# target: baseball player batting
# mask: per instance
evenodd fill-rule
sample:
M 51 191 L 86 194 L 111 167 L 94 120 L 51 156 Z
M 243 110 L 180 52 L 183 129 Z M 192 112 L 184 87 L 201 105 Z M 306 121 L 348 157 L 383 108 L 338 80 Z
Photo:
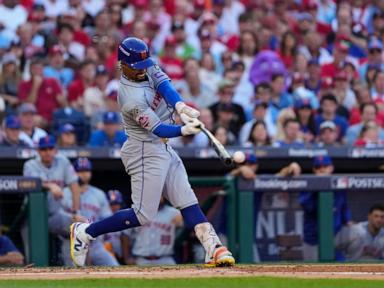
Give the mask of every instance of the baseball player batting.
M 100 235 L 143 225 L 152 221 L 158 210 L 161 195 L 165 196 L 174 207 L 180 209 L 185 225 L 194 230 L 206 253 L 205 262 L 213 266 L 231 266 L 236 262 L 231 253 L 220 241 L 214 229 L 200 209 L 197 199 L 189 183 L 185 167 L 176 152 L 167 143 L 167 138 L 198 134 L 200 130 L 199 112 L 185 104 L 170 82 L 169 78 L 154 62 L 150 55 L 148 47 L 142 40 L 131 37 L 123 40 L 118 47 L 118 60 L 122 74 L 119 87 L 118 100 L 123 119 L 124 130 L 129 137 L 121 149 L 121 158 L 127 172 L 131 177 L 132 196 L 133 208 L 121 210 L 106 219 L 89 224 L 78 222 L 72 224 L 70 233 L 71 247 L 71 256 L 76 266 L 84 266 L 90 242 Z M 173 121 L 173 113 L 176 110 L 185 125 L 175 125 Z

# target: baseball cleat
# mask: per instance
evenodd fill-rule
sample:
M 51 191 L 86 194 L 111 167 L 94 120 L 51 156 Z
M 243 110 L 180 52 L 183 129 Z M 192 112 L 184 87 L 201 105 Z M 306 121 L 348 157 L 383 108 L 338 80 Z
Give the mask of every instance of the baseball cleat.
M 89 247 L 90 240 L 92 239 L 85 231 L 89 224 L 80 222 L 76 222 L 70 225 L 70 252 L 73 263 L 77 266 L 81 267 L 85 265 L 87 254 Z
M 224 246 L 218 246 L 214 251 L 213 255 L 211 259 L 212 260 L 205 264 L 208 267 L 229 267 L 234 265 L 235 264 L 235 260 L 230 251 Z

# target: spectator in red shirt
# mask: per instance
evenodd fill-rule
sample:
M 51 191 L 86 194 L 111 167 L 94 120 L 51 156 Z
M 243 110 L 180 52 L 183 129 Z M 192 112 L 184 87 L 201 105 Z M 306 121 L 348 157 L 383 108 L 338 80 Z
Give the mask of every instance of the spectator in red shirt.
M 283 62 L 287 69 L 291 70 L 293 66 L 295 56 L 297 52 L 297 42 L 295 36 L 291 31 L 288 31 L 283 34 L 280 46 L 280 49 L 278 53 Z
M 348 54 L 349 48 L 348 44 L 344 41 L 339 41 L 335 44 L 334 48 L 334 52 L 333 55 L 335 60 L 331 63 L 326 64 L 322 65 L 322 73 L 321 73 L 323 77 L 327 77 L 334 78 L 334 76 L 344 68 L 344 65 Z
M 53 78 L 45 78 L 43 75 L 43 59 L 38 58 L 31 59 L 30 68 L 31 79 L 27 81 L 22 81 L 19 86 L 18 93 L 18 97 L 23 102 L 35 104 L 38 113 L 43 119 L 43 125 L 49 125 L 52 119 L 52 114 L 54 110 L 60 107 L 64 107 L 66 105 L 66 101 L 61 89 L 59 82 Z
M 367 147 L 365 148 L 378 147 L 382 147 L 384 144 L 384 139 L 380 139 L 380 128 L 374 121 L 370 121 L 366 123 L 365 123 L 361 129 L 361 131 L 359 137 L 354 144 L 354 146 Z
M 74 81 L 69 85 L 68 90 L 68 101 L 71 106 L 76 109 L 83 111 L 83 106 L 84 94 L 85 89 L 93 85 L 96 72 L 96 67 L 93 61 L 86 60 L 80 65 L 79 70 L 80 70 L 79 74 L 80 78 Z
M 169 35 L 166 39 L 165 41 L 164 54 L 160 59 L 160 64 L 161 66 L 169 76 L 172 80 L 180 80 L 184 77 L 183 64 L 182 60 L 176 55 L 176 47 L 177 43 L 176 39 L 173 35 Z

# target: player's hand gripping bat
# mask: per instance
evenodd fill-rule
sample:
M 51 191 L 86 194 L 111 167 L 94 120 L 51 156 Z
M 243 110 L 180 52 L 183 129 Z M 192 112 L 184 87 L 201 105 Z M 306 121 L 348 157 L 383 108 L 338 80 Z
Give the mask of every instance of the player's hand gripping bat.
M 231 156 L 227 150 L 225 148 L 219 141 L 219 140 L 215 138 L 213 134 L 208 130 L 205 127 L 202 123 L 201 124 L 199 127 L 204 134 L 208 137 L 211 143 L 217 154 L 221 160 L 226 166 L 230 166 L 233 162 L 233 160 Z

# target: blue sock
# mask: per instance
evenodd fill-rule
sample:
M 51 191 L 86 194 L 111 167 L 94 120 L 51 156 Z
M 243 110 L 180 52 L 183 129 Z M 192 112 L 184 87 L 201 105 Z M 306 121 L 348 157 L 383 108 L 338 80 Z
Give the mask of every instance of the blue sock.
M 121 231 L 130 228 L 136 227 L 141 225 L 138 220 L 135 214 L 133 209 L 129 208 L 129 209 L 120 210 L 111 216 L 104 219 L 93 223 L 86 229 L 86 233 L 95 238 L 100 235 L 112 232 Z
M 193 229 L 196 225 L 201 223 L 208 222 L 207 218 L 206 217 L 201 210 L 201 209 L 198 203 L 194 205 L 190 206 L 180 210 L 184 220 L 185 225 L 190 229 Z

